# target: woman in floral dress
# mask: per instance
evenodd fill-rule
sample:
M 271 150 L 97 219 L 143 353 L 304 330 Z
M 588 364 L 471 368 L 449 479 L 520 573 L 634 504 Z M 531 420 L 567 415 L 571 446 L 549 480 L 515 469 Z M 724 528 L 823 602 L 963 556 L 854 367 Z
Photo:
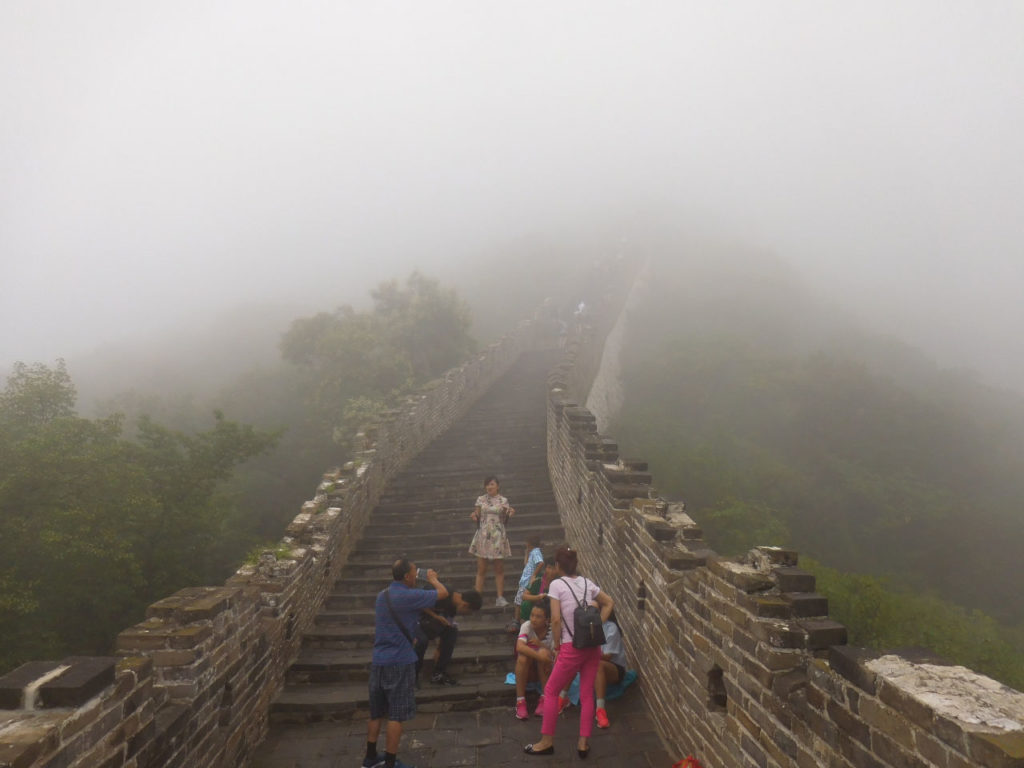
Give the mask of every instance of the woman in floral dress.
M 497 477 L 489 476 L 484 481 L 485 494 L 478 497 L 471 518 L 479 525 L 469 548 L 469 552 L 477 557 L 477 571 L 475 585 L 476 590 L 482 593 L 488 562 L 493 563 L 497 593 L 496 606 L 503 607 L 509 605 L 503 594 L 504 569 L 503 558 L 512 556 L 506 533 L 504 522 L 515 513 L 506 498 L 498 493 L 499 483 Z

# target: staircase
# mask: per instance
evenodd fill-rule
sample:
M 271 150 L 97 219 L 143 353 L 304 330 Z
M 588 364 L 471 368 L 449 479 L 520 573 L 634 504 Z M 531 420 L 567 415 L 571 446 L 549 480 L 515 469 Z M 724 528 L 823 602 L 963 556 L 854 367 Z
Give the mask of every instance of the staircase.
M 527 352 L 481 400 L 446 433 L 432 443 L 388 487 L 334 589 L 322 605 L 313 629 L 304 635 L 302 650 L 288 673 L 284 690 L 270 708 L 272 723 L 348 718 L 367 709 L 367 684 L 374 634 L 374 599 L 389 582 L 392 562 L 405 555 L 422 567 L 434 568 L 450 591 L 472 590 L 477 560 L 466 551 L 476 527 L 469 517 L 486 475 L 495 474 L 516 512 L 508 527 L 513 556 L 505 561 L 505 597 L 512 602 L 522 569 L 526 536 L 537 531 L 547 552 L 564 537 L 546 466 L 546 377 L 556 359 L 551 352 Z M 460 681 L 458 686 L 437 686 L 429 682 L 436 640 L 428 649 L 417 697 L 419 707 L 433 711 L 470 710 L 514 702 L 514 689 L 502 681 L 512 667 L 513 636 L 504 630 L 512 616 L 511 608 L 495 608 L 494 575 L 489 571 L 483 588 L 484 608 L 471 616 L 459 616 L 459 641 L 447 673 Z

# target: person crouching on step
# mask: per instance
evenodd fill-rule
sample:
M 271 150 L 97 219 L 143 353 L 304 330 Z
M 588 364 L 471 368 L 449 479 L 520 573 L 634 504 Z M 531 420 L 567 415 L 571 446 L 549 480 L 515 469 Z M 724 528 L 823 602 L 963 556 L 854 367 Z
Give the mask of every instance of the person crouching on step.
M 447 668 L 453 654 L 458 638 L 458 627 L 454 620 L 457 615 L 467 615 L 479 610 L 482 605 L 481 595 L 475 589 L 463 592 L 452 592 L 448 597 L 439 599 L 431 609 L 425 609 L 421 614 L 416 634 L 416 675 L 418 680 L 427 646 L 435 638 L 439 639 L 439 652 L 431 677 L 431 682 L 440 685 L 456 685 L 457 681 L 447 674 Z
M 525 698 L 526 687 L 529 682 L 539 681 L 542 690 L 548 679 L 554 660 L 550 627 L 550 603 L 545 599 L 534 604 L 529 619 L 521 625 L 516 645 L 515 681 L 516 685 L 516 705 L 515 716 L 522 721 L 528 719 L 529 715 Z M 535 710 L 535 716 L 543 716 L 544 696 L 542 692 Z

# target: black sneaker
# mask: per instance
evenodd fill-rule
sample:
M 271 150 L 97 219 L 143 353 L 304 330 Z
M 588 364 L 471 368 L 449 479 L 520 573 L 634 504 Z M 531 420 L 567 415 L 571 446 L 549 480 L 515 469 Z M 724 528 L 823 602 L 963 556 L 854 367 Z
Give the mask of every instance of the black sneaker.
M 439 685 L 446 685 L 453 686 L 458 685 L 458 681 L 444 673 L 434 673 L 431 677 L 431 683 Z

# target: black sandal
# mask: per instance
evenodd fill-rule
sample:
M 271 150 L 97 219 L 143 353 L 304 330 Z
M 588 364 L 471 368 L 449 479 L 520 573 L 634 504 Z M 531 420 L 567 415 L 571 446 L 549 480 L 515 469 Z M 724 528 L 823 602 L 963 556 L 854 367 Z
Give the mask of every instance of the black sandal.
M 551 755 L 554 753 L 554 749 L 553 745 L 540 750 L 535 750 L 532 743 L 524 746 L 524 753 L 531 755 Z

